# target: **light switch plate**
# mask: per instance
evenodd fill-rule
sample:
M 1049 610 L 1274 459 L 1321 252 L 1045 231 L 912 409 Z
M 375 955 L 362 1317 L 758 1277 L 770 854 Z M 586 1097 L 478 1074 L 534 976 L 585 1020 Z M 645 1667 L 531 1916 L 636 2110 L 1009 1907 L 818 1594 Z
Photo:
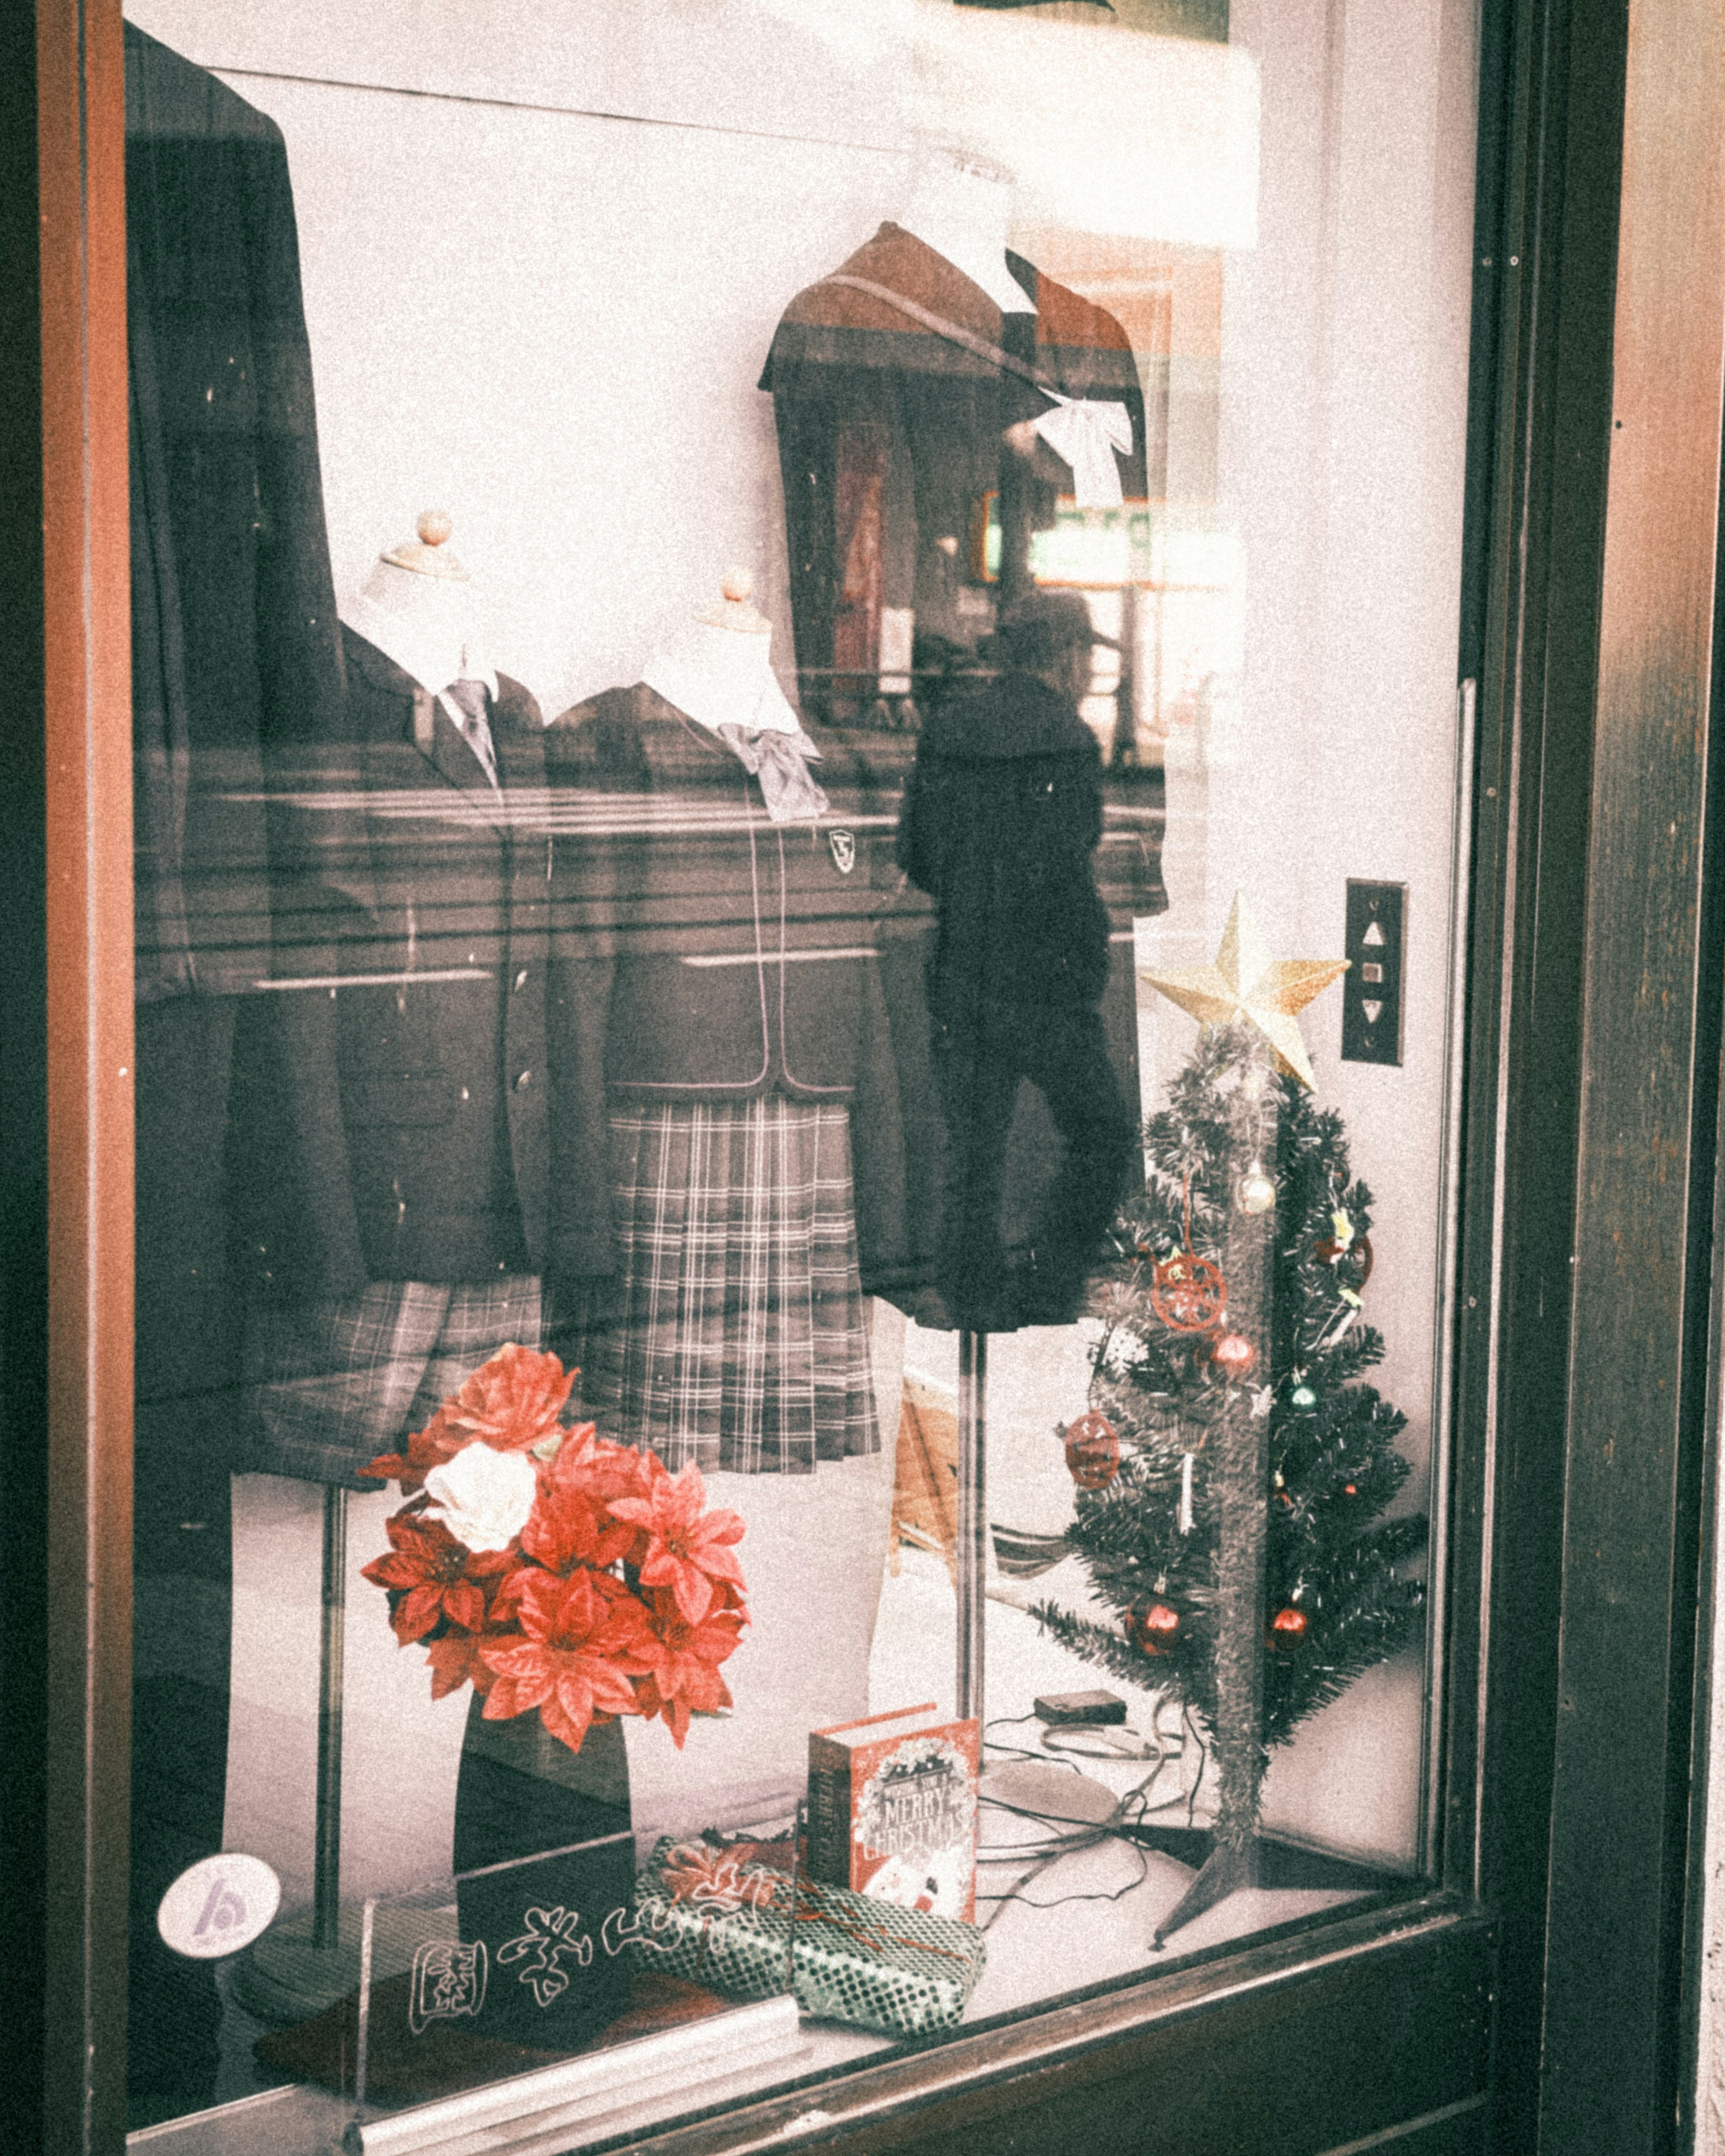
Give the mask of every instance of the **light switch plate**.
M 1349 880 L 1347 884 L 1345 954 L 1352 963 L 1343 980 L 1342 1060 L 1396 1065 L 1402 1063 L 1406 886 L 1402 884 Z

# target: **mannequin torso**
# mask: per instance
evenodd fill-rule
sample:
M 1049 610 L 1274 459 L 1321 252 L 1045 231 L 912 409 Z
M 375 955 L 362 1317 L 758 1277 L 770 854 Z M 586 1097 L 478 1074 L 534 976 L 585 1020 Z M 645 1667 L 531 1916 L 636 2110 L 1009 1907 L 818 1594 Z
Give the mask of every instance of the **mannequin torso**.
M 492 696 L 496 694 L 495 678 L 482 650 L 479 603 L 469 575 L 453 557 L 439 552 L 449 538 L 449 521 L 439 511 L 428 511 L 418 519 L 419 544 L 409 543 L 379 557 L 364 585 L 341 609 L 341 619 L 434 695 L 458 679 L 480 680 Z
M 799 722 L 771 670 L 771 626 L 750 603 L 751 579 L 734 570 L 724 578 L 722 602 L 698 610 L 645 666 L 641 679 L 685 716 L 711 731 L 734 724 L 747 730 L 798 733 Z
M 1034 301 L 1014 277 L 1005 260 L 1014 192 L 1011 172 L 987 158 L 927 141 L 919 146 L 913 168 L 910 198 L 896 222 L 961 270 L 1006 313 L 1034 313 Z

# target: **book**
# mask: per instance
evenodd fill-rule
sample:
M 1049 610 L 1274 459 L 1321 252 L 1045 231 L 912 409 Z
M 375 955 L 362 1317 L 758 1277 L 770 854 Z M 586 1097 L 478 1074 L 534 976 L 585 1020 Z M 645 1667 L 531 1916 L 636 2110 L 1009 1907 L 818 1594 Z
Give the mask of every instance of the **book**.
M 933 1702 L 814 1732 L 810 1734 L 807 1871 L 809 1878 L 937 1916 L 973 1922 L 980 1726 L 978 1718 L 940 1720 Z

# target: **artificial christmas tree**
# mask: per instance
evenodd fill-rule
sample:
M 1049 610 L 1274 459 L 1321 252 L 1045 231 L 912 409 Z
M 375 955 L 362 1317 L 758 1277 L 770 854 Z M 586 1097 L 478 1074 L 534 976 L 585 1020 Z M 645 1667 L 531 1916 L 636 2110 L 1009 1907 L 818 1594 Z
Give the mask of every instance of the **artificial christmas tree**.
M 1066 1547 L 1080 1554 L 1112 1625 L 1043 1604 L 1036 1615 L 1070 1650 L 1146 1690 L 1174 1695 L 1209 1727 L 1218 1784 L 1214 1876 L 1163 1928 L 1165 1932 L 1250 1879 L 1266 1749 L 1417 1634 L 1425 1590 L 1400 1570 L 1426 1540 L 1424 1517 L 1380 1517 L 1410 1471 L 1394 1444 L 1406 1419 L 1360 1377 L 1383 1358 L 1383 1338 L 1363 1318 L 1361 1295 L 1371 1267 L 1369 1191 L 1352 1173 L 1340 1116 L 1315 1103 L 1296 1028 L 1265 1026 L 1260 1007 L 1296 975 L 1301 999 L 1317 973 L 1266 960 L 1236 907 L 1218 968 L 1202 968 L 1209 1005 L 1193 1055 L 1146 1130 L 1147 1187 L 1116 1226 L 1116 1255 L 1096 1284 L 1092 1305 L 1104 1323 L 1093 1352 L 1089 1412 L 1065 1433 L 1069 1456 L 1084 1464 Z M 1156 980 L 1184 992 L 1197 975 Z

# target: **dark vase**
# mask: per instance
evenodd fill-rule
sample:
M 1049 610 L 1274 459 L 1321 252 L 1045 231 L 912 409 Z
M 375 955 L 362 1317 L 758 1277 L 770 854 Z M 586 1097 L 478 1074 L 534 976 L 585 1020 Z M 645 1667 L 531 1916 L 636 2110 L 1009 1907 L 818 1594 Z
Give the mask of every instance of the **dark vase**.
M 536 1713 L 487 1722 L 477 1696 L 470 1704 L 458 1780 L 454 1850 L 460 1934 L 465 1946 L 484 1945 L 484 2000 L 475 2018 L 479 2033 L 542 2049 L 573 2049 L 603 2030 L 628 2005 L 628 1964 L 619 1953 L 619 1924 L 606 1919 L 628 1910 L 634 1878 L 626 1754 L 620 1722 L 592 1727 L 578 1754 L 548 1734 Z

